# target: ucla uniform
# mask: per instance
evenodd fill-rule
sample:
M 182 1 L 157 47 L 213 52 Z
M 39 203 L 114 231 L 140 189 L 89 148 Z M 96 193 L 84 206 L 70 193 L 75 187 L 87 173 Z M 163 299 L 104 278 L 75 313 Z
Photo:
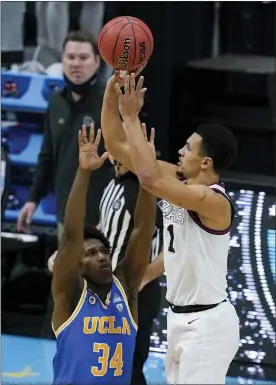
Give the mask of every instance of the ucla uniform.
M 54 362 L 54 385 L 69 385 L 99 384 L 126 385 L 130 384 L 131 379 L 133 355 L 137 330 L 137 326 L 132 317 L 124 290 L 118 279 L 114 275 L 110 293 L 104 305 L 97 295 L 89 291 L 86 281 L 84 287 L 79 303 L 71 316 L 55 333 L 57 340 L 57 350 Z

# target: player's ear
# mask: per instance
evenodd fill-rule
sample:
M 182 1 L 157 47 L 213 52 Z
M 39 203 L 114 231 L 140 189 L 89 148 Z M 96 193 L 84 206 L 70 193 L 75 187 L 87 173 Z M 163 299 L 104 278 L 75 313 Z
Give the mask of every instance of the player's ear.
M 213 160 L 211 158 L 207 157 L 203 160 L 202 164 L 202 168 L 205 170 L 206 170 L 212 166 L 213 164 Z

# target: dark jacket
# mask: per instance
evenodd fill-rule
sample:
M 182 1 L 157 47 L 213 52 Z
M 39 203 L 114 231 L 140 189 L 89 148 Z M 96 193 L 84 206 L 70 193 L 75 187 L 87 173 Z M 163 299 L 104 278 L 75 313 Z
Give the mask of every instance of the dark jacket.
M 43 144 L 38 158 L 38 162 L 28 200 L 37 203 L 45 196 L 52 187 L 54 188 L 56 200 L 57 221 L 62 223 L 64 215 L 66 203 L 72 186 L 78 164 L 78 131 L 85 122 L 94 121 L 96 129 L 100 127 L 100 120 L 103 96 L 105 88 L 104 84 L 97 80 L 91 87 L 89 94 L 77 102 L 73 101 L 69 91 L 66 87 L 60 91 L 53 94 L 50 100 L 45 119 L 45 126 Z M 98 210 L 101 194 L 108 180 L 107 172 L 108 164 L 107 164 L 92 174 L 90 185 L 87 196 L 87 213 L 86 222 L 90 225 L 96 225 L 98 221 Z M 98 149 L 100 154 L 104 151 L 103 138 Z

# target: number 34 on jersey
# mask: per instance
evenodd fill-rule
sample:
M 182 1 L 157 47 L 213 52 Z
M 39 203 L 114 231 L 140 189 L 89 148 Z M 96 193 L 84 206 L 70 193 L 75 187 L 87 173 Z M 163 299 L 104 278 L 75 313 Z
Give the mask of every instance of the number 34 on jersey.
M 93 352 L 100 354 L 98 361 L 99 366 L 92 366 L 91 372 L 94 376 L 101 377 L 106 375 L 108 369 L 114 369 L 114 376 L 121 376 L 123 372 L 123 362 L 122 358 L 123 356 L 123 352 L 122 343 L 117 343 L 115 351 L 112 357 L 110 357 L 110 348 L 107 344 L 103 343 L 94 343 L 93 348 Z

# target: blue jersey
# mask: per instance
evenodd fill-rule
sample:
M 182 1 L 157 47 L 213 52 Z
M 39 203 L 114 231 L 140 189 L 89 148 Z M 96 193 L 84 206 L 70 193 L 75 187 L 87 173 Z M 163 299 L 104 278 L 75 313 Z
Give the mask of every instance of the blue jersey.
M 87 384 L 91 385 L 96 384 L 129 385 L 131 380 L 133 354 L 135 345 L 137 327 L 132 317 L 124 290 L 117 278 L 113 276 L 113 280 L 110 292 L 105 304 L 102 303 L 98 296 L 87 289 L 87 284 L 85 281 L 83 292 L 79 302 L 75 310 L 71 316 L 55 333 L 57 340 L 57 350 L 54 362 L 54 385 L 82 385 Z

